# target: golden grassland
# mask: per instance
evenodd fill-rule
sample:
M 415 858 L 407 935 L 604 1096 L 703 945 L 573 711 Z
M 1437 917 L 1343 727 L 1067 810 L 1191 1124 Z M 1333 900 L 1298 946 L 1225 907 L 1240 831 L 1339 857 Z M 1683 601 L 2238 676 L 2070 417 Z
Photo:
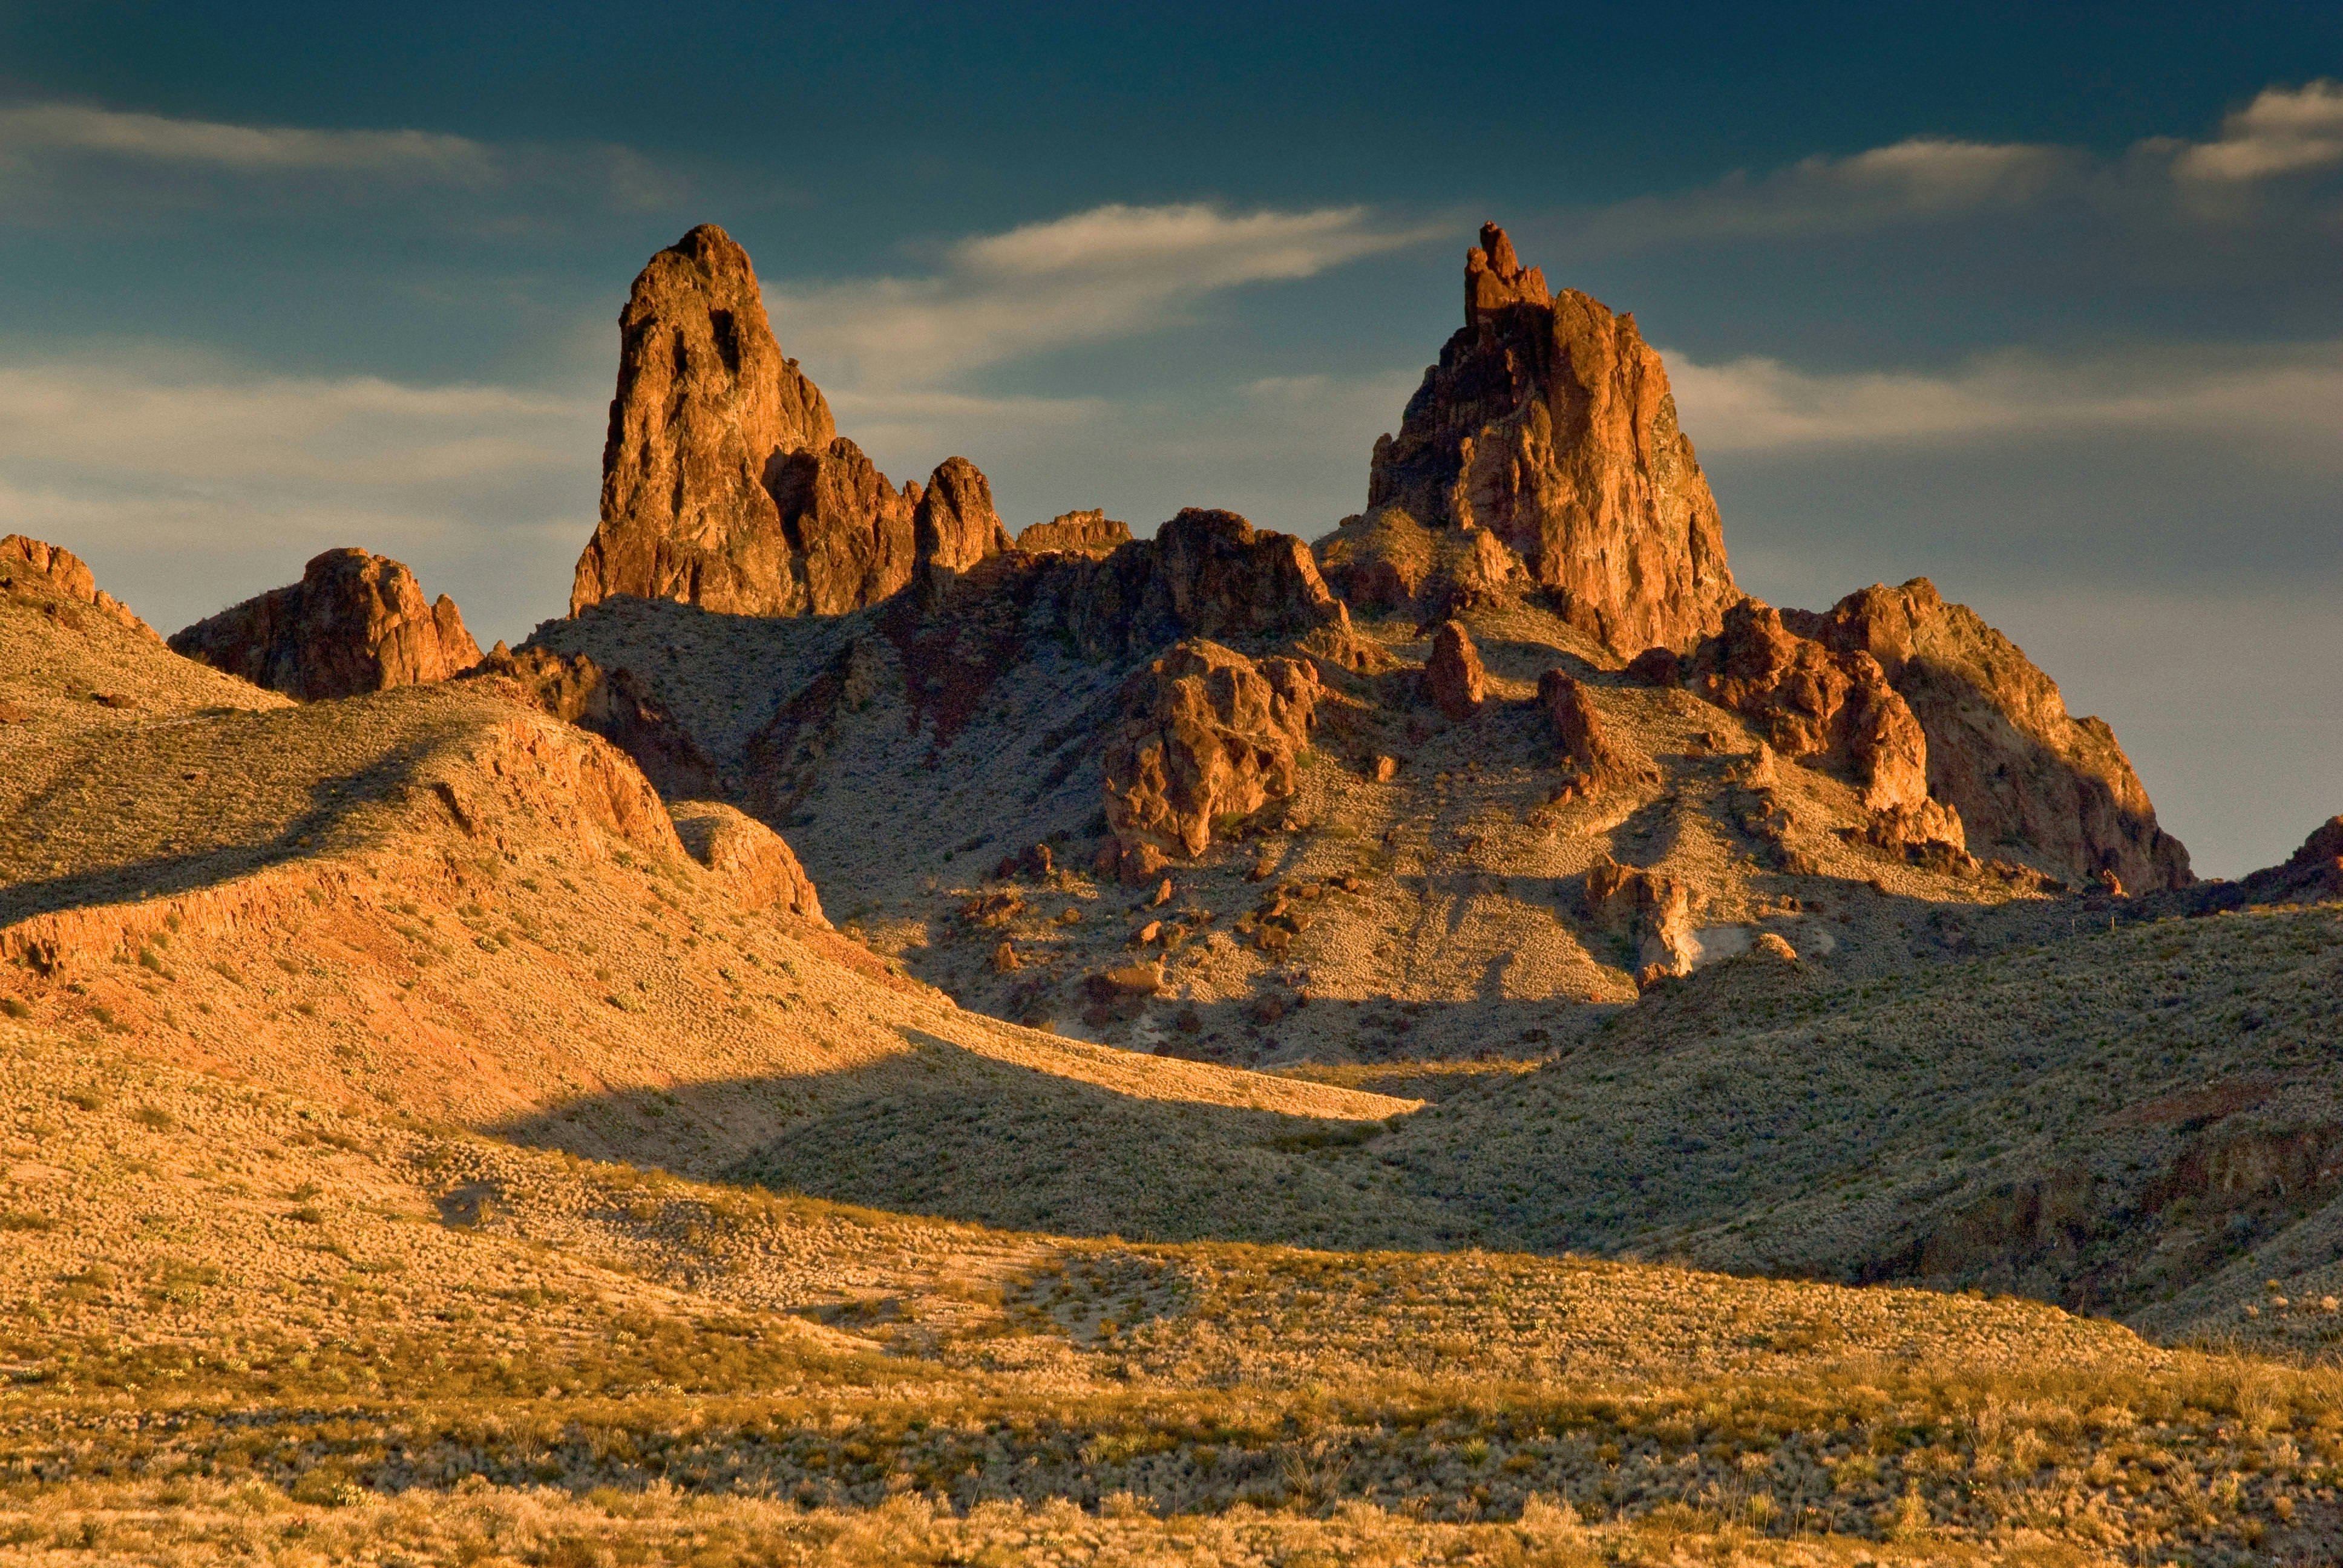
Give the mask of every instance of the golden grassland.
M 0 602 L 0 694 L 33 714 L 0 734 L 9 805 L 0 1016 L 0 1561 L 67 1563 L 2237 1563 L 2331 1560 L 2343 1530 L 2343 1374 L 2324 1361 L 2329 1318 L 2256 1282 L 2258 1318 L 2236 1310 L 2241 1271 L 2313 1243 L 2326 1201 L 2317 1181 L 2274 1203 L 2243 1176 L 2318 1143 L 2337 914 L 2297 910 L 2133 929 L 1913 978 L 1732 960 L 1529 1063 L 1353 1063 L 1272 1076 L 1067 1041 L 970 1013 L 833 932 L 785 920 L 683 852 L 638 775 L 597 741 L 473 691 L 443 689 L 312 706 L 238 700 L 111 623 L 75 627 Z M 2028 1298 L 1755 1277 L 1869 1242 L 2033 1244 L 1979 1201 L 2069 1165 L 2092 1150 L 2109 1225 L 2148 1204 L 2185 1259 L 2269 1222 L 2171 1301 L 2177 1324 L 2247 1327 L 2262 1351 L 2169 1344 Z M 1877 1213 L 1937 1217 L 1906 1234 Z

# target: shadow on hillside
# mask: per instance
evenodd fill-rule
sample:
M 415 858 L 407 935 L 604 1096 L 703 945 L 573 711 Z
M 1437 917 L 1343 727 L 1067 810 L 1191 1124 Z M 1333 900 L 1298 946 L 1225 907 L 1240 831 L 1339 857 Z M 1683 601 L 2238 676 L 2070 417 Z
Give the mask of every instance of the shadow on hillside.
M 337 825 L 353 808 L 414 787 L 430 744 L 417 740 L 397 746 L 359 769 L 317 778 L 305 786 L 307 806 L 246 839 L 152 854 L 44 878 L 30 878 L 0 887 L 0 927 L 60 910 L 192 892 L 278 863 L 317 855 Z M 68 811 L 44 819 L 45 800 L 36 797 L 19 815 L 36 830 L 20 835 L 16 854 L 30 861 L 104 853 L 108 830 L 127 838 L 140 831 L 136 824 L 89 824 L 82 813 Z M 150 784 L 141 808 L 166 805 Z M 200 818 L 205 797 L 192 791 L 191 812 Z
M 518 1143 L 603 1154 L 647 1118 L 669 1135 L 678 1118 L 732 1127 L 760 1104 L 779 1132 L 725 1172 L 726 1178 L 855 1204 L 1024 1230 L 1160 1241 L 1274 1241 L 1330 1247 L 1440 1248 L 1475 1241 L 1472 1226 L 1444 1222 L 1436 1208 L 1391 1189 L 1374 1152 L 1386 1126 L 1135 1093 L 977 1052 L 918 1030 L 903 1029 L 909 1052 L 844 1071 L 677 1086 L 668 1092 L 592 1096 L 489 1130 Z M 774 1101 L 807 1107 L 800 1114 L 773 1113 Z

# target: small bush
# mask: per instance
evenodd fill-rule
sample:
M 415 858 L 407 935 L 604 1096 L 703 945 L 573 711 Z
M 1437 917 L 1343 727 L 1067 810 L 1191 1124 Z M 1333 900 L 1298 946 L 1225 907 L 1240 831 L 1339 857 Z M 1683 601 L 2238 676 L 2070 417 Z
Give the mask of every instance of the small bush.
M 55 1230 L 56 1221 L 46 1215 L 17 1211 L 0 1211 L 0 1232 L 44 1232 Z
M 32 1010 L 29 1005 L 17 997 L 0 998 L 0 1012 L 5 1012 L 8 1017 L 21 1020 L 31 1015 Z
M 141 1105 L 133 1113 L 133 1119 L 142 1125 L 156 1131 L 167 1130 L 176 1125 L 176 1119 L 167 1111 L 151 1105 Z

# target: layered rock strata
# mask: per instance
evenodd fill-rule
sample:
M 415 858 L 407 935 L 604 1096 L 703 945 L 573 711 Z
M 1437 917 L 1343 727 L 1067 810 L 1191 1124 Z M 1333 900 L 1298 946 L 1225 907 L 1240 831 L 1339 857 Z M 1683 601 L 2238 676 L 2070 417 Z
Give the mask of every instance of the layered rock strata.
M 1926 782 L 1931 794 L 1958 812 L 1980 853 L 2016 849 L 2078 885 L 2109 873 L 2132 893 L 2184 887 L 2192 880 L 2186 849 L 2158 826 L 2149 798 L 2108 725 L 2099 719 L 2070 717 L 2056 685 L 2011 642 L 1966 606 L 1946 603 L 1927 578 L 1916 578 L 1896 588 L 1878 585 L 1849 596 L 1827 613 L 1785 615 L 1789 627 L 1835 649 L 1870 658 L 1907 705 L 1926 738 Z
M 1718 511 L 1678 418 L 1664 369 L 1633 322 L 1575 290 L 1550 296 L 1541 274 L 1521 266 L 1503 231 L 1491 224 L 1467 258 L 1465 326 L 1451 337 L 1408 406 L 1400 430 L 1377 441 L 1371 467 L 1368 517 L 1391 508 L 1426 529 L 1483 529 L 1521 562 L 1524 579 L 1555 593 L 1567 620 L 1624 657 L 1654 645 L 1682 648 L 1718 628 L 1725 609 L 1740 598 L 1726 563 Z M 1368 584 L 1359 564 L 1345 563 L 1345 580 Z
M 839 435 L 825 397 L 776 341 L 748 255 L 718 226 L 704 224 L 657 256 L 638 277 L 620 317 L 621 357 L 604 454 L 600 521 L 576 569 L 570 605 L 573 615 L 616 594 L 673 599 L 718 612 L 757 615 L 840 614 L 877 603 L 909 586 L 921 560 L 958 572 L 1008 545 L 981 475 L 964 458 L 947 459 L 927 485 L 893 486 L 853 441 Z
M 1309 661 L 1277 656 L 1255 660 L 1215 642 L 1195 638 L 1182 642 L 1134 675 L 1123 689 L 1121 722 L 1103 754 L 1104 792 L 1107 820 L 1134 876 L 1146 875 L 1167 857 L 1192 858 L 1204 852 L 1223 819 L 1242 817 L 1293 792 L 1298 759 L 1306 747 L 1321 689 Z
M 307 701 L 447 679 L 479 661 L 480 652 L 450 597 L 427 601 L 415 575 L 400 562 L 354 548 L 327 551 L 307 561 L 301 582 L 269 591 L 182 629 L 168 639 L 172 650 L 258 685 Z

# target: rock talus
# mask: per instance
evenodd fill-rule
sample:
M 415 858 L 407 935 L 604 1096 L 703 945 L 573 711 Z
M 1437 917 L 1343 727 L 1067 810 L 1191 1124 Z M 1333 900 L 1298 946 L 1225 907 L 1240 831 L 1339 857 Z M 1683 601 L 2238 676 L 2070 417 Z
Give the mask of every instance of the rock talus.
M 1368 516 L 1393 508 L 1432 531 L 1483 529 L 1520 561 L 1526 581 L 1554 592 L 1568 620 L 1624 657 L 1655 645 L 1681 648 L 1718 628 L 1725 608 L 1740 598 L 1726 561 L 1717 508 L 1678 418 L 1664 368 L 1633 322 L 1575 290 L 1551 296 L 1539 271 L 1522 268 L 1503 231 L 1490 225 L 1466 259 L 1466 325 L 1452 337 L 1408 405 L 1400 430 L 1377 441 L 1371 468 Z M 1345 580 L 1360 580 L 1360 561 L 1344 562 Z
M 414 574 L 400 562 L 354 548 L 327 551 L 307 561 L 301 582 L 269 591 L 184 628 L 168 639 L 172 650 L 251 682 L 304 700 L 316 700 L 447 679 L 478 662 L 481 655 L 451 598 L 427 601 Z

